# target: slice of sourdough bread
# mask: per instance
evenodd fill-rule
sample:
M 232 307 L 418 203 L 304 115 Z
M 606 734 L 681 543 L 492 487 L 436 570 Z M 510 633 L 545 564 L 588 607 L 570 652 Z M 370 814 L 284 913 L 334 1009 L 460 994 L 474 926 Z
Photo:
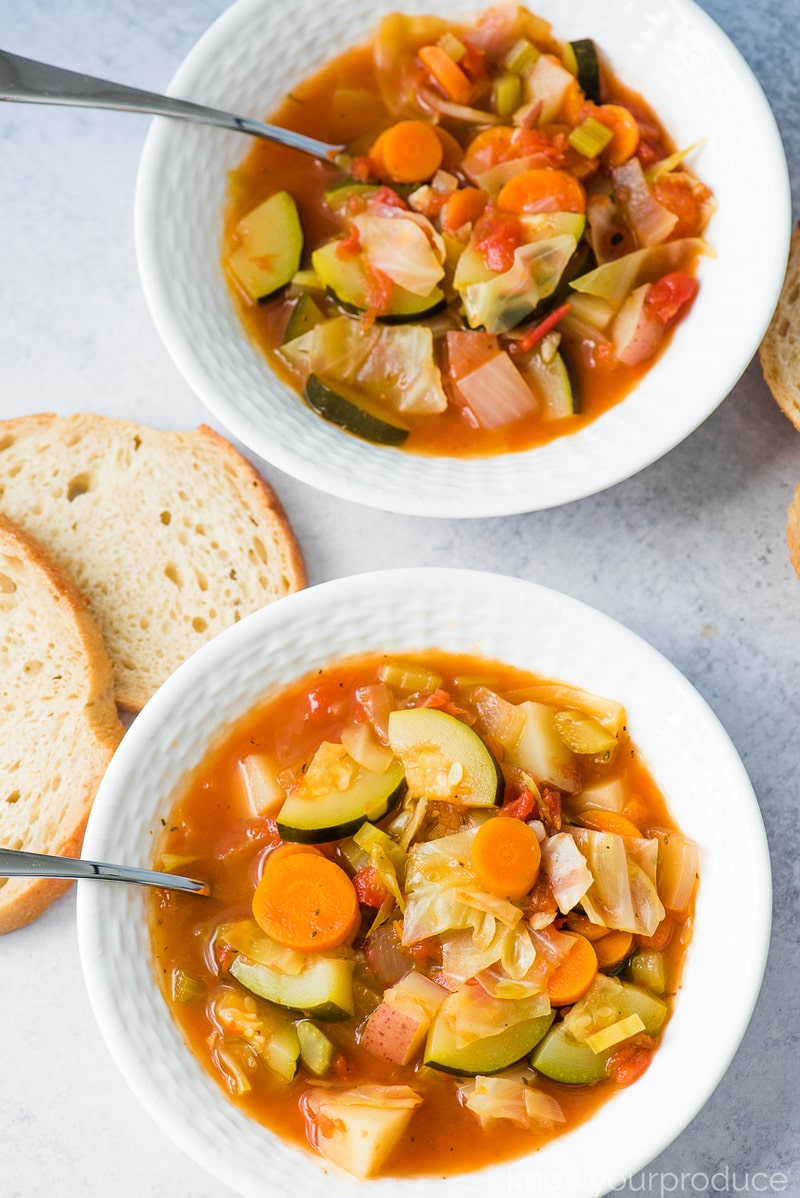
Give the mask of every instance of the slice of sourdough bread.
M 764 378 L 774 398 L 785 414 L 800 430 L 800 222 L 793 231 L 786 275 L 776 309 L 760 347 L 760 359 Z
M 277 497 L 246 459 L 209 427 L 187 432 L 162 431 L 90 413 L 63 417 L 46 414 L 0 422 L 0 510 L 44 544 L 85 595 L 113 663 L 117 703 L 136 712 L 179 664 L 207 640 L 248 613 L 305 585 L 305 573 L 301 553 Z
M 80 592 L 40 545 L 10 521 L 0 515 L 0 846 L 68 856 L 79 855 L 89 811 L 100 781 L 123 732 L 114 700 L 112 668 L 98 629 Z M 0 934 L 31 922 L 71 884 L 57 879 L 0 878 Z

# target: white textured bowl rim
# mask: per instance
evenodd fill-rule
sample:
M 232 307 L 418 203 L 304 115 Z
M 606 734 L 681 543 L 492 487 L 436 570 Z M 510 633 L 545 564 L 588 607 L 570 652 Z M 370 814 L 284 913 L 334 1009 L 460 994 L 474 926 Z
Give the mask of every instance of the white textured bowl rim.
M 146 865 L 177 784 L 224 727 L 270 690 L 334 660 L 361 652 L 439 648 L 494 657 L 625 701 L 631 734 L 657 779 L 680 826 L 701 845 L 701 879 L 695 925 L 682 991 L 653 1064 L 636 1085 L 619 1093 L 585 1123 L 528 1158 L 436 1182 L 437 1193 L 484 1198 L 487 1182 L 511 1193 L 556 1191 L 564 1198 L 597 1198 L 641 1169 L 671 1142 L 699 1111 L 727 1069 L 749 1022 L 763 977 L 771 925 L 771 867 L 759 808 L 743 765 L 719 721 L 689 682 L 656 650 L 623 626 L 575 599 L 530 582 L 476 571 L 420 568 L 379 572 L 323 583 L 281 600 L 222 633 L 181 666 L 140 713 L 127 733 L 100 787 L 87 830 L 83 853 L 91 858 Z M 186 1152 L 224 1183 L 248 1198 L 299 1191 L 311 1198 L 364 1195 L 364 1184 L 325 1169 L 318 1160 L 285 1144 L 237 1111 L 186 1050 L 155 982 L 141 889 L 79 882 L 77 907 L 80 955 L 91 1006 L 107 1044 L 125 1079 L 157 1122 Z M 384 1198 L 426 1198 L 432 1178 L 370 1181 L 368 1190 Z
M 718 257 L 701 260 L 701 289 L 689 319 L 677 328 L 672 344 L 633 393 L 583 430 L 536 449 L 484 459 L 428 457 L 363 442 L 322 420 L 274 377 L 261 353 L 247 341 L 229 299 L 219 263 L 225 170 L 238 162 L 247 149 L 240 136 L 156 117 L 146 139 L 137 182 L 135 225 L 140 276 L 151 314 L 175 363 L 206 406 L 226 429 L 263 459 L 300 480 L 342 498 L 400 513 L 445 517 L 490 516 L 545 509 L 595 493 L 633 475 L 669 451 L 703 422 L 733 388 L 756 350 L 776 304 L 785 270 L 791 227 L 790 185 L 782 142 L 766 98 L 742 55 L 694 0 L 667 0 L 646 9 L 638 0 L 575 0 L 567 7 L 554 0 L 531 5 L 552 22 L 558 38 L 594 35 L 622 79 L 648 98 L 679 146 L 705 139 L 695 167 L 720 204 L 707 233 Z M 293 22 L 282 20 L 283 6 L 258 0 L 239 0 L 199 39 L 168 87 L 172 93 L 236 111 L 264 115 L 300 79 L 330 56 L 330 26 L 335 21 L 342 46 L 363 40 L 385 10 L 436 11 L 442 0 L 293 0 Z M 741 229 L 749 226 L 756 203 L 760 214 L 757 253 L 742 245 Z M 741 302 L 742 254 L 747 258 L 747 302 Z M 484 5 L 464 3 L 452 15 L 471 14 Z M 734 166 L 746 158 L 749 168 L 744 176 Z

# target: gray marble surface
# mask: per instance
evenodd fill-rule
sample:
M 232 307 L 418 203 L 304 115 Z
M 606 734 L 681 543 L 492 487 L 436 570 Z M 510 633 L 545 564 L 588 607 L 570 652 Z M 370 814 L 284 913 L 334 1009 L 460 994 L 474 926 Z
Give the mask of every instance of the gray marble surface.
M 381 514 L 325 497 L 267 467 L 265 471 L 291 513 L 314 582 L 373 568 L 423 564 L 484 567 L 546 583 L 603 610 L 647 639 L 684 672 L 720 716 L 745 762 L 761 804 L 772 851 L 775 900 L 772 946 L 762 995 L 742 1047 L 709 1103 L 679 1139 L 619 1193 L 800 1193 L 798 934 L 798 664 L 800 660 L 800 587 L 785 550 L 785 512 L 800 477 L 800 437 L 773 403 L 755 360 L 726 401 L 689 439 L 643 473 L 599 496 L 540 514 L 475 522 L 431 521 Z M 207 416 L 173 367 L 151 323 L 137 279 L 132 232 L 133 185 L 148 119 L 118 114 L 7 105 L 0 112 L 0 418 L 43 410 L 94 410 L 167 427 L 192 427 Z M 149 1119 L 118 1075 L 93 1022 L 82 983 L 75 936 L 74 896 L 67 896 L 32 926 L 3 939 L 0 949 L 0 1190 L 1 1198 L 147 1198 L 175 1193 L 220 1198 L 224 1189 L 184 1156 Z M 224 6 L 224 0 L 73 0 L 0 0 L 0 44 L 11 51 L 162 90 L 187 51 Z M 704 0 L 704 6 L 733 39 L 757 75 L 776 113 L 791 167 L 796 217 L 800 193 L 800 7 L 796 0 Z M 758 238 L 757 214 L 744 236 Z

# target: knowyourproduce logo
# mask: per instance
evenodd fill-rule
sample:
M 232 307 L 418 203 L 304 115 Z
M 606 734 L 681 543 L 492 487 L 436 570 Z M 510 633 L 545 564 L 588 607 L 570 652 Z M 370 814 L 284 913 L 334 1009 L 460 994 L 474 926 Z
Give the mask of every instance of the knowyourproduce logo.
M 598 1198 L 609 1198 L 613 1195 L 629 1198 L 642 1194 L 648 1198 L 668 1198 L 672 1195 L 705 1195 L 709 1198 L 735 1198 L 740 1195 L 750 1196 L 786 1193 L 790 1178 L 783 1171 L 749 1170 L 722 1165 L 712 1171 L 688 1170 L 680 1172 L 655 1170 L 641 1172 L 631 1178 L 604 1180 L 587 1171 L 551 1172 L 537 1173 L 536 1177 L 509 1176 L 506 1194 L 524 1194 L 531 1198 L 539 1195 L 594 1194 Z

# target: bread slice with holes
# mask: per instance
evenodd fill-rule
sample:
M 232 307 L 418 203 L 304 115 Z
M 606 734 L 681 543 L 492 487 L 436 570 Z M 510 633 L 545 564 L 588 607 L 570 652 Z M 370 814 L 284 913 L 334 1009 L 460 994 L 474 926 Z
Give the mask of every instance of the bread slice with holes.
M 68 856 L 80 854 L 84 830 L 97 787 L 123 733 L 114 698 L 112 666 L 98 629 L 80 592 L 40 545 L 10 521 L 0 515 L 0 846 Z M 31 922 L 71 884 L 60 880 L 0 877 L 0 934 Z
M 760 347 L 760 360 L 765 381 L 779 406 L 796 427 L 800 430 L 800 221 L 793 231 L 786 274 L 776 309 Z
M 162 682 L 204 642 L 245 615 L 305 585 L 303 559 L 286 517 L 271 488 L 235 448 L 207 426 L 188 432 L 163 431 L 95 414 L 60 416 L 47 414 L 0 422 L 0 510 L 45 545 L 86 596 L 113 664 L 117 702 L 128 711 L 139 710 Z

